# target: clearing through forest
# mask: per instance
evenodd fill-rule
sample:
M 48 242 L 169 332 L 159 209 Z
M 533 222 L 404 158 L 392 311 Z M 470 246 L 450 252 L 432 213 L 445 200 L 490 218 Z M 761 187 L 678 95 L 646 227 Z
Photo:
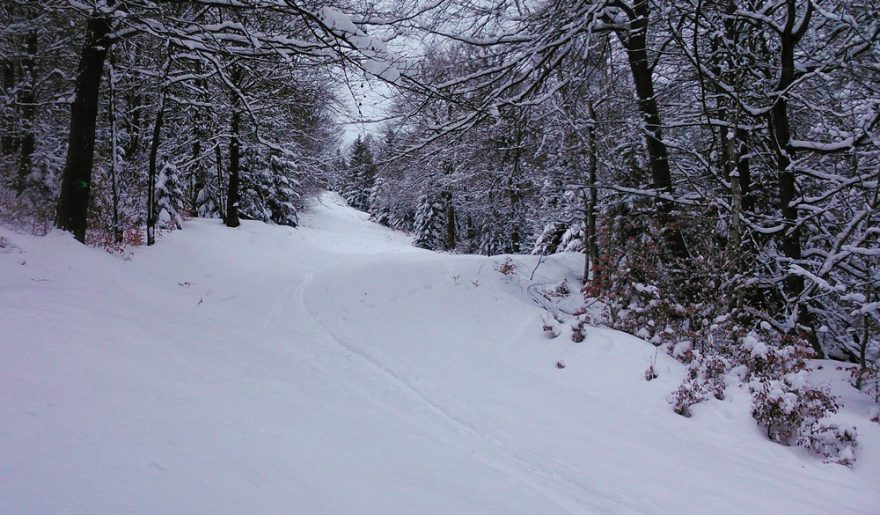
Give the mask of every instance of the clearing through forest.
M 324 194 L 303 214 L 300 229 L 249 222 L 232 231 L 216 220 L 193 220 L 152 247 L 137 249 L 126 259 L 82 246 L 60 231 L 40 239 L 0 229 L 0 379 L 0 513 L 876 513 L 880 506 L 880 425 L 868 422 L 869 400 L 860 396 L 830 362 L 814 379 L 829 384 L 846 406 L 837 417 L 859 430 L 858 461 L 853 469 L 825 463 L 803 449 L 770 443 L 749 414 L 749 393 L 731 386 L 727 400 L 698 404 L 689 420 L 673 413 L 666 399 L 683 377 L 685 367 L 664 355 L 656 356 L 659 378 L 647 383 L 643 374 L 657 353 L 649 343 L 612 330 L 590 327 L 583 343 L 573 343 L 566 334 L 548 340 L 542 333 L 542 310 L 530 297 L 530 284 L 576 283 L 582 256 L 565 254 L 548 257 L 529 280 L 537 256 L 511 256 L 512 273 L 498 271 L 505 258 L 434 253 L 412 247 L 407 237 L 372 223 L 333 194 Z

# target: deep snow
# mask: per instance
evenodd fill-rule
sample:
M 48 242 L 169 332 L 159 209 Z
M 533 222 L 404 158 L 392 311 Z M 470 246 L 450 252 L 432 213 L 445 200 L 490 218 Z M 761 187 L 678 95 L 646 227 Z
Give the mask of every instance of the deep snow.
M 854 469 L 826 463 L 802 449 L 771 444 L 750 417 L 748 393 L 732 387 L 727 399 L 697 405 L 690 420 L 674 414 L 666 399 L 682 378 L 685 368 L 664 355 L 656 356 L 659 378 L 647 383 L 643 375 L 656 350 L 639 339 L 606 329 L 590 328 L 583 343 L 573 344 L 566 334 L 551 340 L 542 335 L 541 309 L 532 301 L 528 284 L 575 281 L 581 264 L 578 255 L 551 256 L 528 282 L 537 257 L 512 256 L 517 272 L 507 277 L 497 270 L 503 258 L 438 254 L 413 248 L 404 236 L 371 223 L 328 193 L 305 214 L 298 230 L 247 221 L 234 231 L 213 220 L 194 220 L 150 248 L 139 248 L 127 259 L 81 246 L 60 232 L 38 239 L 0 229 L 6 243 L 0 247 L 0 513 L 878 513 L 880 506 L 880 426 L 867 421 L 868 400 L 850 387 L 830 361 L 816 377 L 843 395 L 842 421 L 859 426 L 860 445 Z

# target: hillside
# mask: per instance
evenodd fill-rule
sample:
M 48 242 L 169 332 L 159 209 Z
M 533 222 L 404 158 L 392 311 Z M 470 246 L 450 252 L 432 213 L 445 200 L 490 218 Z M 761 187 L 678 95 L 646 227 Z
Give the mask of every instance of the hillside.
M 406 237 L 372 223 L 332 194 L 325 194 L 303 215 L 300 229 L 247 222 L 233 231 L 216 220 L 199 219 L 124 257 L 85 247 L 59 231 L 40 239 L 0 229 L 0 513 L 876 513 L 880 508 L 880 425 L 867 421 L 868 404 L 830 361 L 813 377 L 843 396 L 842 421 L 859 427 L 858 463 L 852 468 L 826 463 L 802 449 L 769 442 L 749 415 L 749 393 L 732 388 L 726 400 L 699 404 L 690 420 L 673 413 L 666 398 L 683 378 L 684 367 L 640 339 L 607 329 L 590 327 L 582 344 L 542 334 L 542 311 L 529 285 L 577 281 L 581 256 L 564 253 L 547 258 L 535 271 L 537 256 L 512 256 L 512 274 L 497 270 L 505 258 L 441 254 L 414 248 Z M 643 371 L 656 358 L 659 378 L 646 382 Z

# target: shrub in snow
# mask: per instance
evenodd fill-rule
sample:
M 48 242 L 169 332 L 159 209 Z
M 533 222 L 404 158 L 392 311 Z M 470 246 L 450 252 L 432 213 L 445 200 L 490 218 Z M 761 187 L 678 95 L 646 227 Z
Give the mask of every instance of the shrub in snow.
M 759 340 L 753 332 L 744 338 L 739 350 L 739 358 L 747 366 L 751 380 L 749 385 L 752 396 L 752 415 L 771 440 L 784 445 L 800 445 L 821 455 L 828 461 L 849 465 L 854 464 L 857 436 L 854 428 L 843 428 L 825 419 L 839 410 L 838 401 L 827 388 L 811 385 L 807 380 L 807 360 L 813 356 L 813 350 L 802 342 L 795 342 L 782 347 Z
M 586 320 L 580 317 L 571 327 L 571 338 L 573 342 L 578 343 L 583 342 L 585 338 L 585 330 Z
M 658 377 L 658 375 L 656 371 L 656 367 L 654 362 L 652 360 L 652 362 L 646 370 L 645 373 L 645 377 L 646 381 L 650 381 Z
M 855 449 L 857 445 L 857 433 L 855 427 L 842 428 L 835 424 L 816 422 L 807 431 L 803 431 L 798 440 L 798 444 L 822 456 L 829 462 L 833 462 L 848 466 L 852 466 L 856 462 Z
M 559 336 L 559 332 L 557 330 L 556 326 L 550 322 L 546 321 L 543 324 L 542 329 L 543 333 L 546 338 L 551 339 L 555 338 Z
M 787 445 L 795 444 L 801 435 L 801 429 L 808 429 L 819 420 L 828 415 L 837 411 L 838 406 L 835 400 L 827 390 L 806 385 L 803 376 L 803 371 L 793 374 L 789 374 L 780 379 L 769 379 L 754 381 L 750 386 L 752 392 L 753 402 L 752 414 L 756 421 L 766 429 L 768 437 L 775 442 Z
M 566 279 L 563 279 L 554 289 L 552 293 L 556 296 L 568 296 L 571 292 Z
M 684 416 L 690 416 L 693 405 L 711 398 L 723 399 L 728 378 L 737 378 L 747 384 L 752 396 L 752 415 L 771 440 L 784 445 L 800 445 L 821 455 L 829 461 L 850 465 L 855 461 L 856 434 L 853 428 L 842 428 L 828 421 L 827 417 L 835 413 L 839 407 L 836 398 L 825 388 L 814 386 L 807 381 L 808 360 L 814 356 L 812 348 L 805 342 L 791 337 L 769 334 L 762 336 L 753 331 L 744 335 L 736 342 L 736 325 L 726 318 L 700 332 L 691 331 L 689 335 L 700 334 L 706 337 L 705 352 L 694 350 L 690 340 L 681 340 L 673 345 L 670 335 L 681 334 L 667 327 L 655 334 L 661 344 L 667 345 L 671 355 L 689 363 L 687 375 L 682 383 L 671 395 L 670 401 L 675 412 Z
M 728 361 L 719 356 L 704 356 L 698 352 L 692 352 L 691 358 L 686 377 L 681 385 L 671 395 L 671 402 L 676 413 L 688 417 L 692 415 L 690 407 L 711 397 L 721 400 L 724 398 L 724 391 L 726 387 L 725 375 L 729 367 Z
M 507 257 L 503 263 L 499 264 L 497 270 L 504 275 L 509 277 L 516 273 L 516 266 L 513 262 L 511 258 Z
M 694 356 L 693 347 L 693 343 L 690 339 L 685 339 L 674 344 L 671 351 L 671 355 L 675 358 L 685 363 L 690 363 Z
M 775 379 L 781 378 L 789 374 L 796 373 L 806 370 L 807 366 L 807 360 L 814 357 L 814 352 L 805 342 L 794 339 L 784 337 L 773 343 L 763 340 L 753 331 L 743 337 L 739 346 L 733 346 L 727 351 L 733 353 L 737 362 L 746 366 L 751 377 Z

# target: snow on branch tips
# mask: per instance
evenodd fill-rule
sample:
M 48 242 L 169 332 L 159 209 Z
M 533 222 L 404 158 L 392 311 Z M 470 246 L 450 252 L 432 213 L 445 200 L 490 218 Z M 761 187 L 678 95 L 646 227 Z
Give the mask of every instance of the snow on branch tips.
M 396 68 L 387 54 L 387 49 L 385 43 L 377 38 L 369 36 L 356 26 L 351 16 L 333 7 L 323 7 L 318 11 L 317 18 L 333 36 L 348 43 L 354 49 L 364 57 L 359 61 L 359 65 L 364 71 L 385 81 L 394 82 L 400 78 L 400 73 Z

